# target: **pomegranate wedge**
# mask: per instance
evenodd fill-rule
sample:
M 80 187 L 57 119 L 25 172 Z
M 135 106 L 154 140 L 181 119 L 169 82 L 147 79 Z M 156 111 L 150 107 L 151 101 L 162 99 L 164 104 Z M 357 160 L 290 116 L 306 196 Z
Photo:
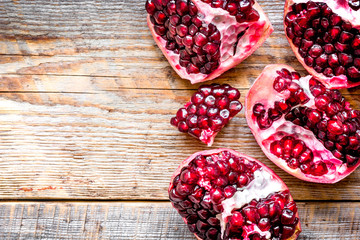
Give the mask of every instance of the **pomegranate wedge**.
M 152 34 L 155 41 L 173 68 L 181 78 L 190 80 L 192 84 L 213 79 L 238 64 L 253 53 L 266 39 L 271 33 L 273 29 L 267 17 L 255 0 L 147 0 L 145 6 L 148 13 L 147 21 Z
M 185 222 L 198 239 L 257 239 L 261 240 L 270 239 L 296 239 L 301 231 L 300 223 L 296 205 L 292 198 L 286 185 L 274 172 L 259 161 L 230 149 L 218 149 L 195 153 L 183 162 L 174 173 L 169 188 L 169 197 L 174 207 L 180 214 Z
M 324 85 L 311 76 L 302 77 L 292 68 L 285 65 L 268 65 L 254 83 L 246 97 L 246 116 L 248 124 L 259 145 L 270 160 L 289 173 L 298 178 L 306 181 L 322 183 L 335 183 L 346 177 L 360 165 L 360 111 L 351 109 L 349 104 L 338 90 L 327 89 Z
M 305 0 L 286 0 L 284 22 L 286 34 L 292 49 L 298 59 L 309 72 L 327 87 L 332 88 L 348 88 L 360 85 L 360 9 L 360 0 L 315 0 L 311 1 Z
M 240 96 L 240 92 L 236 89 L 227 84 L 220 85 L 218 84 L 212 84 L 210 85 L 204 85 L 200 86 L 197 92 L 192 96 L 190 101 L 182 108 L 178 109 L 176 116 L 172 118 L 170 122 L 173 126 L 177 127 L 180 132 L 185 132 L 198 139 L 209 146 L 212 145 L 217 134 L 233 117 L 241 111 L 243 107 L 239 100 Z

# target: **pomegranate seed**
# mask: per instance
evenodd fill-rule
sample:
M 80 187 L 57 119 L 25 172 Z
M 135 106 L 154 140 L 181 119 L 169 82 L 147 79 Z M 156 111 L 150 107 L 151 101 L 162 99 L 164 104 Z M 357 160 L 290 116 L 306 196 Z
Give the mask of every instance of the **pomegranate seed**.
M 281 219 L 281 223 L 285 225 L 290 225 L 294 223 L 295 218 L 295 214 L 289 209 L 284 209 L 282 212 Z
M 321 110 L 325 110 L 330 102 L 331 101 L 329 97 L 326 95 L 321 95 L 315 98 L 315 104 L 317 108 Z
M 240 98 L 240 94 L 239 90 L 238 90 L 234 88 L 229 88 L 226 93 L 228 97 L 228 98 L 230 101 L 237 100 Z
M 313 45 L 309 51 L 309 55 L 313 58 L 316 58 L 320 56 L 323 52 L 323 50 L 321 46 L 317 44 L 316 44 L 314 45 Z
M 180 182 L 176 187 L 176 191 L 181 195 L 188 195 L 193 191 L 194 187 L 194 186 L 183 183 Z
M 229 182 L 230 184 L 234 184 L 237 183 L 238 173 L 234 172 L 230 172 L 228 178 L 229 178 Z
M 351 44 L 351 47 L 354 49 L 360 49 L 360 35 L 356 35 Z
M 218 230 L 214 228 L 210 228 L 206 233 L 206 237 L 209 239 L 217 239 L 219 232 Z
M 214 188 L 212 189 L 211 189 L 210 193 L 210 197 L 213 203 L 215 204 L 219 203 L 223 200 L 225 199 L 224 192 L 219 188 Z
M 245 174 L 241 174 L 238 178 L 237 184 L 239 188 L 246 186 L 248 184 L 249 180 L 248 176 Z
M 242 110 L 242 104 L 238 101 L 231 101 L 229 105 L 230 116 L 232 117 L 234 116 Z
M 194 43 L 199 46 L 204 46 L 208 42 L 207 38 L 203 33 L 197 32 L 194 37 Z
M 300 156 L 298 159 L 299 159 L 299 161 L 301 164 L 306 162 L 314 160 L 313 159 L 313 154 L 310 149 L 306 149 Z
M 265 218 L 269 217 L 269 205 L 264 203 L 263 203 L 259 206 L 258 207 L 258 211 L 259 215 L 263 218 Z
M 244 214 L 246 217 L 247 221 L 249 221 L 253 223 L 258 223 L 260 219 L 260 217 L 259 213 L 258 213 L 256 208 L 252 206 L 248 206 L 243 209 Z
M 177 0 L 176 3 L 176 7 L 177 13 L 181 16 L 186 15 L 184 14 L 188 13 L 189 8 L 188 7 L 187 0 Z
M 342 66 L 347 66 L 353 62 L 353 60 L 352 56 L 344 53 L 340 53 L 339 56 L 339 61 Z
M 224 196 L 227 198 L 231 198 L 236 192 L 236 191 L 235 187 L 231 186 L 228 186 L 224 188 Z
M 268 231 L 270 228 L 271 227 L 270 220 L 269 218 L 263 218 L 261 219 L 260 220 L 258 226 L 260 229 L 260 230 L 264 231 Z
M 214 217 L 209 217 L 211 218 L 208 218 L 207 222 L 212 226 L 219 226 L 220 224 L 220 222 L 218 218 Z
M 223 109 L 228 108 L 229 104 L 229 99 L 225 96 L 223 96 L 219 98 L 216 101 L 216 105 L 221 109 Z
M 340 121 L 330 120 L 328 123 L 328 131 L 336 135 L 339 135 L 343 133 L 343 126 L 341 122 Z
M 356 11 L 360 9 L 360 2 L 357 0 L 349 0 L 348 3 L 350 7 Z
M 276 202 L 271 202 L 269 205 L 269 215 L 271 219 L 273 219 L 280 214 L 281 209 L 279 204 Z
M 259 116 L 263 116 L 264 115 L 266 111 L 264 105 L 260 103 L 258 103 L 254 105 L 253 110 L 253 114 L 257 117 Z
M 245 220 L 241 213 L 237 212 L 234 212 L 233 214 L 228 221 L 229 221 L 229 224 L 232 229 L 241 229 L 242 225 L 243 226 L 245 222 Z

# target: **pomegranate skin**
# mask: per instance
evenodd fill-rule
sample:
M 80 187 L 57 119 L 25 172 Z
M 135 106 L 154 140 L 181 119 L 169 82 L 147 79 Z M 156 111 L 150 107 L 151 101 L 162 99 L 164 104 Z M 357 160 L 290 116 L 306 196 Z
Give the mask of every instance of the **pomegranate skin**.
M 238 152 L 231 149 L 223 148 L 219 148 L 221 149 L 208 150 L 195 153 L 181 163 L 172 176 L 170 184 L 168 191 L 170 195 L 170 191 L 174 189 L 174 185 L 173 183 L 175 178 L 179 176 L 182 172 L 183 168 L 188 166 L 196 157 L 203 156 L 214 155 L 221 153 L 225 151 L 230 153 L 237 157 L 242 158 L 254 163 L 258 164 L 262 170 L 270 174 L 272 178 L 271 182 L 275 182 L 281 186 L 281 191 L 288 191 L 286 184 L 282 181 L 280 177 L 264 164 L 259 161 L 244 154 Z M 299 219 L 295 226 L 295 231 L 290 237 L 286 238 L 280 238 L 286 240 L 296 240 L 301 232 L 302 230 L 300 221 Z M 199 240 L 205 239 L 200 237 L 194 233 L 195 237 Z M 300 219 L 297 211 L 294 218 Z M 187 218 L 183 217 L 183 221 L 188 224 Z M 293 201 L 292 197 L 289 193 L 289 201 Z M 249 238 L 243 235 L 241 236 L 245 239 L 249 239 Z M 172 206 L 177 209 L 172 201 L 171 202 Z M 227 238 L 220 238 L 223 239 L 229 239 Z M 250 233 L 253 234 L 254 232 Z
M 268 65 L 254 83 L 247 95 L 245 99 L 245 113 L 248 125 L 252 132 L 256 140 L 267 157 L 279 167 L 290 174 L 304 181 L 319 183 L 332 184 L 337 182 L 343 179 L 353 172 L 360 164 L 360 160 L 350 165 L 337 158 L 332 152 L 328 150 L 322 142 L 316 137 L 312 131 L 294 123 L 286 119 L 286 113 L 280 118 L 276 119 L 272 124 L 263 129 L 259 128 L 259 123 L 254 114 L 255 105 L 261 103 L 266 110 L 276 106 L 275 102 L 280 101 L 289 96 L 288 92 L 277 92 L 274 88 L 274 83 L 278 72 L 285 69 L 290 73 L 295 73 L 294 69 L 286 65 L 279 64 L 277 65 Z M 282 149 L 275 143 L 289 136 L 293 137 L 297 142 L 301 140 L 312 153 L 314 161 L 321 164 L 325 163 L 327 168 L 327 172 L 320 175 L 313 175 L 311 171 L 307 173 L 302 171 L 298 166 L 291 168 L 284 159 L 275 154 Z M 308 88 L 304 90 L 308 95 L 310 99 L 305 103 L 296 106 L 305 106 L 311 109 L 316 109 L 314 99 Z M 329 120 L 328 128 L 331 127 L 333 132 L 337 130 L 338 123 L 332 120 Z M 302 78 L 298 75 L 302 82 L 308 83 L 307 86 L 313 77 L 309 76 Z M 318 116 L 317 112 L 313 111 L 311 117 L 314 121 L 321 121 L 316 120 Z M 356 111 L 350 109 L 349 104 L 345 103 L 345 111 Z
M 166 42 L 161 36 L 157 34 L 155 30 L 149 14 L 147 17 L 147 22 L 154 40 L 176 73 L 183 79 L 187 79 L 193 84 L 214 79 L 240 63 L 252 54 L 255 50 L 261 46 L 274 30 L 268 18 L 258 3 L 254 1 L 253 9 L 257 11 L 260 17 L 257 21 L 238 23 L 235 16 L 231 16 L 228 12 L 220 8 L 214 8 L 200 0 L 189 0 L 198 8 L 198 12 L 204 16 L 203 22 L 209 24 L 211 23 L 215 25 L 220 32 L 221 37 L 219 66 L 215 70 L 208 74 L 198 73 L 188 73 L 186 67 L 181 66 L 179 62 L 179 55 L 166 48 Z M 240 40 L 236 44 L 236 38 L 245 30 L 245 34 L 241 36 Z M 236 46 L 236 53 L 234 56 L 234 43 Z M 226 39 L 222 36 L 226 33 Z
M 288 40 L 292 50 L 299 61 L 308 72 L 328 88 L 333 89 L 339 89 L 350 88 L 360 86 L 360 81 L 357 77 L 358 82 L 350 81 L 345 74 L 331 76 L 327 76 L 322 73 L 317 72 L 314 68 L 307 65 L 305 58 L 301 56 L 299 52 L 299 48 L 294 45 L 294 44 L 286 32 L 287 27 L 285 19 L 288 13 L 291 12 L 292 5 L 296 3 L 304 3 L 311 2 L 308 0 L 286 0 L 284 8 L 284 23 L 285 35 Z M 331 1 L 323 0 L 312 0 L 312 2 L 321 3 L 326 3 L 331 9 L 334 13 L 340 16 L 342 20 L 351 23 L 353 28 L 360 30 L 360 10 L 356 10 L 351 8 L 344 0 L 329 0 Z

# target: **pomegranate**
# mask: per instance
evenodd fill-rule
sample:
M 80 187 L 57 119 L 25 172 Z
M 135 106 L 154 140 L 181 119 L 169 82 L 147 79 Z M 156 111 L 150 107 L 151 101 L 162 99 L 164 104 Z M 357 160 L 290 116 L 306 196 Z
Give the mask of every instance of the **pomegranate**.
M 240 92 L 236 89 L 227 84 L 220 85 L 218 84 L 213 84 L 209 85 L 204 85 L 200 86 L 197 92 L 193 94 L 190 101 L 182 108 L 178 109 L 176 116 L 172 118 L 170 122 L 173 126 L 177 127 L 180 132 L 187 132 L 192 136 L 200 140 L 209 146 L 213 144 L 216 135 L 233 117 L 241 111 L 243 106 L 239 101 L 240 96 Z
M 182 163 L 175 172 L 171 180 L 169 191 L 169 197 L 173 206 L 179 213 L 185 222 L 198 239 L 244 239 L 248 240 L 283 239 L 296 239 L 301 230 L 297 207 L 290 194 L 286 185 L 274 172 L 259 161 L 230 149 L 218 149 L 195 153 Z
M 338 90 L 327 89 L 324 85 L 311 76 L 302 77 L 290 67 L 285 65 L 271 65 L 266 67 L 249 91 L 246 97 L 246 116 L 248 124 L 259 145 L 270 160 L 292 175 L 306 181 L 322 183 L 335 183 L 346 177 L 360 165 L 360 111 L 351 109 L 349 104 Z
M 273 29 L 267 17 L 261 8 L 255 0 L 147 0 L 145 6 L 148 13 L 147 21 L 152 34 L 155 41 L 173 68 L 181 78 L 187 79 L 194 83 L 202 82 L 208 80 L 214 79 L 229 69 L 238 64 L 253 53 L 266 39 L 271 33 Z
M 293 51 L 298 59 L 308 71 L 328 88 L 347 88 L 360 85 L 360 35 L 359 31 L 360 27 L 360 0 L 315 0 L 311 1 L 303 0 L 286 0 L 285 7 L 284 23 L 286 35 Z

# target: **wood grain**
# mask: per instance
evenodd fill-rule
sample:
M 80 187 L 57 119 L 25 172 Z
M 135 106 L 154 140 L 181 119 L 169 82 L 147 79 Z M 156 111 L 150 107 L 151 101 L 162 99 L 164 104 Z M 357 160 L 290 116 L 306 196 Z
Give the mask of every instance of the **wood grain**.
M 168 122 L 171 117 L 193 91 L 189 90 L 180 91 L 145 89 L 124 89 L 116 91 L 108 91 L 93 93 L 15 93 L 11 92 L 0 94 L 0 166 L 2 170 L 0 176 L 0 196 L 7 199 L 26 198 L 59 198 L 63 199 L 80 198 L 127 199 L 167 199 L 167 189 L 171 175 L 179 163 L 193 153 L 208 148 L 195 139 L 172 128 Z M 327 185 L 319 185 L 302 182 L 275 167 L 262 153 L 248 128 L 242 111 L 218 136 L 214 147 L 229 147 L 248 154 L 264 162 L 274 169 L 285 181 L 292 191 L 295 199 L 308 200 L 324 199 L 343 200 L 359 200 L 360 187 L 353 183 L 360 181 L 358 171 L 343 181 L 333 186 Z M 45 189 L 50 186 L 56 189 Z
M 19 203 L 15 202 L 0 203 L 0 239 L 120 239 L 124 240 L 139 239 L 157 240 L 162 239 L 176 240 L 195 239 L 176 211 L 167 202 L 155 202 L 151 203 L 137 202 L 95 202 L 91 203 L 83 202 L 44 202 L 40 203 L 36 202 Z M 308 202 L 298 204 L 303 230 L 298 240 L 341 240 L 358 239 L 360 216 L 360 203 L 326 203 Z
M 179 163 L 195 151 L 207 149 L 204 145 L 191 138 L 172 129 L 168 121 L 180 106 L 186 102 L 198 85 L 193 86 L 178 77 L 170 67 L 152 39 L 144 20 L 145 16 L 143 2 L 134 0 L 122 1 L 39 1 L 0 1 L 0 132 L 0 168 L 0 197 L 6 199 L 116 199 L 167 200 L 167 186 L 172 173 Z M 295 198 L 299 200 L 360 200 L 360 192 L 358 171 L 337 185 L 319 185 L 302 182 L 281 171 L 265 158 L 248 129 L 242 112 L 217 138 L 214 147 L 228 147 L 247 153 L 271 166 L 288 184 Z M 244 62 L 219 78 L 216 82 L 227 82 L 242 90 L 242 102 L 249 87 L 265 66 L 270 63 L 287 63 L 304 72 L 291 51 L 282 31 L 282 13 L 283 1 L 264 1 L 259 1 L 269 16 L 275 28 L 275 32 L 258 51 Z M 343 91 L 354 107 L 360 107 L 360 88 Z
M 155 44 L 145 23 L 144 1 L 132 0 L 76 0 L 71 1 L 17 0 L 0 0 L 0 199 L 0 239 L 177 239 L 194 239 L 179 216 L 167 203 L 158 200 L 167 200 L 167 189 L 171 175 L 179 163 L 193 153 L 208 148 L 189 136 L 179 133 L 169 125 L 169 119 L 189 98 L 198 85 L 191 85 L 188 81 L 180 79 L 172 69 Z M 359 238 L 360 178 L 358 170 L 340 183 L 333 185 L 323 185 L 306 183 L 294 178 L 278 168 L 265 157 L 256 143 L 241 112 L 217 137 L 214 147 L 228 147 L 248 154 L 264 162 L 285 180 L 298 204 L 304 230 L 299 240 L 322 239 L 331 240 Z M 241 64 L 219 77 L 216 82 L 230 84 L 240 89 L 242 94 L 242 101 L 252 83 L 268 63 L 287 63 L 305 75 L 304 70 L 294 56 L 283 33 L 282 17 L 284 1 L 259 0 L 276 30 L 261 48 Z M 360 108 L 360 88 L 341 91 L 355 108 Z M 150 202 L 119 201 L 81 202 L 73 199 L 97 200 L 157 200 Z M 65 199 L 70 200 L 48 202 L 43 199 Z M 36 198 L 43 201 L 23 201 Z M 5 201 L 17 199 L 22 201 Z

